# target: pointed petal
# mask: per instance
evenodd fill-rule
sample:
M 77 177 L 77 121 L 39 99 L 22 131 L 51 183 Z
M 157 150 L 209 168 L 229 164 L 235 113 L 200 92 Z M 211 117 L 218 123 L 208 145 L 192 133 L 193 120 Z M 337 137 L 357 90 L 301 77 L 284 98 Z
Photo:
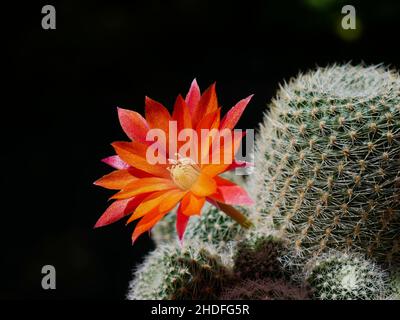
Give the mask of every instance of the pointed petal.
M 182 213 L 182 204 L 180 204 L 179 208 L 178 206 L 176 221 L 176 229 L 178 236 L 179 241 L 182 241 L 189 219 L 189 216 Z
M 140 194 L 152 192 L 172 189 L 176 188 L 175 184 L 170 180 L 166 179 L 153 177 L 154 178 L 144 178 L 136 180 L 129 184 L 125 186 L 125 188 L 110 198 L 113 199 L 124 199 L 132 197 Z
M 203 172 L 211 177 L 214 177 L 219 174 L 226 171 L 230 167 L 234 161 L 234 156 L 239 148 L 240 146 L 241 140 L 244 135 L 233 135 L 233 141 L 227 141 L 221 144 L 221 148 L 216 150 L 211 156 L 210 164 L 205 164 L 202 168 L 202 172 Z
M 168 110 L 160 103 L 146 96 L 145 101 L 145 113 L 146 119 L 151 129 L 152 128 L 158 128 L 164 131 L 168 138 L 168 131 L 169 123 L 172 119 Z
M 216 193 L 208 197 L 220 202 L 231 205 L 253 205 L 254 202 L 243 188 L 228 180 L 218 176 L 214 178 L 217 184 L 217 189 Z
M 190 114 L 193 114 L 200 100 L 201 95 L 199 87 L 197 83 L 196 79 L 194 79 L 191 84 L 191 86 L 186 96 L 186 98 L 185 100 L 190 112 Z
M 208 130 L 214 129 L 218 129 L 220 122 L 220 108 L 216 108 L 218 109 L 214 111 L 209 113 L 202 118 L 201 119 L 198 123 L 196 127 L 196 131 L 198 132 L 199 138 L 201 133 L 201 129 L 210 129 Z
M 226 128 L 231 129 L 233 129 L 236 125 L 248 104 L 253 96 L 254 95 L 250 95 L 250 96 L 246 98 L 241 100 L 233 107 L 229 110 L 222 120 L 220 128 L 221 130 Z
M 183 129 L 188 128 L 192 128 L 192 125 L 190 112 L 188 107 L 183 99 L 181 95 L 179 95 L 176 100 L 172 117 L 173 120 L 177 122 L 177 127 L 178 133 Z
M 122 128 L 126 134 L 131 140 L 135 140 L 143 142 L 147 141 L 146 140 L 146 135 L 149 128 L 146 120 L 138 113 L 134 111 L 120 108 L 118 108 L 118 115 L 120 123 Z
M 117 170 L 105 175 L 93 183 L 96 185 L 109 189 L 118 190 L 122 189 L 128 184 L 138 179 L 132 175 L 127 168 L 126 170 Z
M 183 196 L 186 193 L 177 189 L 172 189 L 174 190 L 170 190 L 155 192 L 146 197 L 140 205 L 136 209 L 132 216 L 131 216 L 127 222 L 128 223 L 137 219 L 155 210 L 163 211 L 167 210 L 172 205 L 172 209 L 176 204 Z
M 137 197 L 114 201 L 106 210 L 98 220 L 93 228 L 103 227 L 102 226 L 108 225 L 117 221 L 134 211 L 138 204 L 143 200 L 143 196 L 139 196 Z
M 129 164 L 128 164 L 121 159 L 118 155 L 113 155 L 115 156 L 110 156 L 101 160 L 103 162 L 116 169 L 126 169 L 130 167 Z
M 208 175 L 201 172 L 197 180 L 192 186 L 190 190 L 192 192 L 196 195 L 200 197 L 204 197 L 212 194 L 216 192 L 216 187 L 217 187 L 216 183 L 213 178 L 209 177 Z
M 134 141 L 130 142 L 117 142 L 111 143 L 117 153 L 121 159 L 130 165 L 136 168 L 156 176 L 168 178 L 170 175 L 165 165 L 157 164 L 153 165 L 149 163 L 146 159 L 146 154 L 147 146 L 141 143 Z
M 192 118 L 192 123 L 194 127 L 198 125 L 197 124 L 201 119 L 203 117 L 208 114 L 208 113 L 213 112 L 218 109 L 218 104 L 217 97 L 215 89 L 215 83 L 213 83 L 202 95 L 199 102 L 197 107 L 194 111 Z
M 196 128 L 197 135 L 201 143 L 198 143 L 198 153 L 201 159 L 200 163 L 206 163 L 205 159 L 209 158 L 209 153 L 212 149 L 213 141 L 218 139 L 213 135 L 216 131 L 218 137 L 218 129 L 220 121 L 220 107 L 215 111 L 210 113 L 202 118 L 198 124 Z M 202 129 L 209 130 L 208 134 L 203 136 Z
M 154 211 L 143 217 L 136 226 L 132 235 L 132 244 L 135 242 L 140 235 L 149 230 L 161 219 L 162 219 L 167 212 L 162 212 Z
M 205 202 L 205 197 L 200 197 L 190 192 L 189 191 L 183 198 L 181 202 L 181 209 L 183 214 L 187 216 L 197 215 L 201 215 L 200 214 Z

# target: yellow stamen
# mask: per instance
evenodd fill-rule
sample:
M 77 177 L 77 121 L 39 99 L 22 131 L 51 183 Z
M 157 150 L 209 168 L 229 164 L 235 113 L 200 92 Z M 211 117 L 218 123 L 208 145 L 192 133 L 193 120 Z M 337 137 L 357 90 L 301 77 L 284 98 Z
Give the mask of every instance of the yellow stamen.
M 197 180 L 200 174 L 200 169 L 197 165 L 192 159 L 186 157 L 182 157 L 177 160 L 172 159 L 168 159 L 172 165 L 168 168 L 172 179 L 177 186 L 183 190 L 189 190 L 192 186 Z

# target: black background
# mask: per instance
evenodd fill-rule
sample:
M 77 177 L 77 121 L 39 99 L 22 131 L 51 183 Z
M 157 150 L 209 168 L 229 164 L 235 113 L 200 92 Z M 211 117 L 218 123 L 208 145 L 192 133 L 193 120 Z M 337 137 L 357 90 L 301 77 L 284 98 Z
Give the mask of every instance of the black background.
M 0 298 L 104 298 L 123 299 L 131 276 L 131 270 L 154 245 L 145 234 L 132 247 L 130 239 L 133 226 L 125 227 L 122 221 L 105 228 L 93 230 L 92 226 L 107 206 L 108 191 L 93 186 L 92 182 L 110 170 L 99 159 L 112 154 L 111 141 L 126 139 L 118 124 L 116 106 L 143 112 L 144 96 L 148 95 L 170 107 L 179 93 L 186 93 L 192 79 L 196 77 L 202 89 L 216 80 L 219 99 L 225 111 L 238 100 L 252 93 L 254 97 L 238 127 L 253 128 L 261 121 L 263 112 L 282 81 L 317 65 L 339 62 L 384 63 L 399 68 L 400 1 L 337 1 L 333 0 L 255 1 L 157 0 L 119 2 L 75 1 L 17 3 L 12 10 L 2 12 L 8 24 L 6 52 L 11 55 L 5 61 L 5 80 L 1 121 L 1 176 L 2 204 L 0 226 Z M 340 31 L 341 8 L 345 4 L 352 4 L 356 7 L 359 26 L 358 31 L 347 36 Z M 57 272 L 57 289 L 45 291 L 41 287 L 41 267 L 47 264 L 55 265 Z M 46 4 L 54 4 L 57 14 L 57 30 L 41 29 L 41 7 Z

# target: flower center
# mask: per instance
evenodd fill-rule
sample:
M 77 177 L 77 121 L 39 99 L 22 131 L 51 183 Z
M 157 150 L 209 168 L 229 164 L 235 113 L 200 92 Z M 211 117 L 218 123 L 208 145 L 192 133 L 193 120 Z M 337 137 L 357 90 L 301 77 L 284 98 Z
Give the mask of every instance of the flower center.
M 168 168 L 172 179 L 176 185 L 180 188 L 184 190 L 188 190 L 195 183 L 197 179 L 200 174 L 200 169 L 192 159 L 185 157 L 180 157 L 178 160 L 168 159 L 169 163 L 173 164 Z

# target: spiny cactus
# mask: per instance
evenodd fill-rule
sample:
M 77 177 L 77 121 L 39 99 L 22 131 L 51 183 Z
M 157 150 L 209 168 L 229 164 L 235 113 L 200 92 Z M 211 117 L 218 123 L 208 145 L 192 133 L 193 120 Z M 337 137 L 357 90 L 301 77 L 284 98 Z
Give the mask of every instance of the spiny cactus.
M 282 241 L 270 236 L 250 238 L 237 243 L 233 259 L 234 261 L 234 271 L 237 276 L 243 279 L 261 279 L 270 277 L 274 279 L 281 278 L 287 276 L 279 259 L 285 249 Z
M 216 254 L 216 251 L 212 247 L 201 244 L 187 244 L 183 247 L 178 246 L 171 244 L 167 244 L 159 247 L 149 254 L 144 262 L 137 270 L 134 275 L 134 279 L 130 285 L 127 299 L 133 300 L 140 299 L 146 299 L 150 300 L 157 299 L 163 300 L 200 299 L 216 299 L 219 295 L 222 289 L 232 281 L 231 261 L 227 258 Z
M 176 231 L 176 210 L 174 210 L 157 223 L 151 231 L 151 237 L 154 241 L 157 246 L 163 245 L 168 243 L 172 243 L 178 239 Z
M 221 294 L 220 300 L 309 300 L 309 291 L 304 287 L 297 287 L 292 284 L 281 279 L 264 279 L 262 280 L 245 280 L 239 283 L 235 286 L 228 289 Z
M 228 242 L 240 239 L 245 232 L 241 226 L 220 210 L 213 206 L 206 204 L 204 207 L 200 216 L 194 216 L 190 218 L 184 237 L 184 241 L 190 241 L 194 240 L 211 244 L 219 248 L 225 248 Z M 175 212 L 171 212 L 152 230 L 152 237 L 158 246 L 167 243 L 176 242 L 177 238 L 175 226 L 176 220 L 176 216 Z M 242 207 L 240 211 L 244 212 L 245 211 Z
M 387 297 L 387 300 L 400 300 L 400 270 L 398 269 L 394 270 L 392 270 L 390 276 L 390 286 L 392 290 L 391 294 Z
M 190 223 L 187 228 L 185 235 L 185 239 L 199 241 L 211 244 L 219 248 L 224 249 L 228 242 L 240 239 L 244 233 L 244 229 L 236 222 L 224 213 L 215 207 L 207 204 L 198 220 Z M 246 212 L 244 208 L 240 208 L 242 213 Z
M 256 195 L 257 206 L 252 219 L 268 228 L 272 225 L 294 246 L 295 255 L 307 258 L 320 255 L 329 247 L 339 250 L 356 249 L 380 261 L 388 263 L 399 263 L 400 259 L 400 88 L 400 78 L 398 73 L 379 66 L 369 67 L 345 65 L 321 68 L 309 73 L 300 75 L 283 86 L 270 107 L 270 113 L 266 116 L 256 142 L 255 171 L 251 177 L 252 193 Z
M 325 300 L 373 300 L 384 299 L 387 295 L 391 293 L 391 287 L 389 284 L 388 274 L 371 261 L 357 255 L 337 252 L 331 252 L 323 255 L 310 264 L 309 269 L 306 273 L 307 281 L 313 291 L 313 298 Z

